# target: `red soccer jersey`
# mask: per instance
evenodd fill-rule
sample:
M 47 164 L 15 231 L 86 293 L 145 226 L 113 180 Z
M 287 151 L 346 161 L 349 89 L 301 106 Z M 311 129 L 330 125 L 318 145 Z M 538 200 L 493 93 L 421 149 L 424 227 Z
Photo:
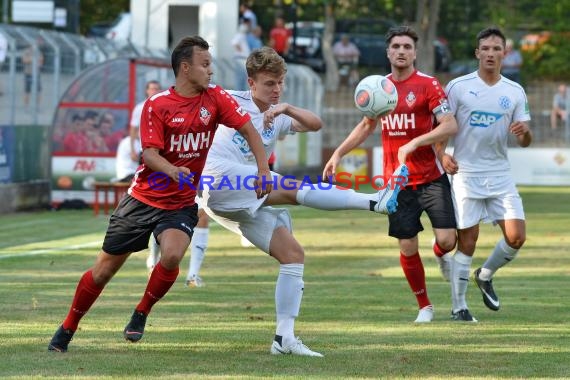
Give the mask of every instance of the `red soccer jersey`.
M 162 173 L 156 172 L 143 163 L 139 168 L 129 191 L 133 197 L 151 206 L 164 209 L 177 209 L 195 204 L 196 191 L 199 187 L 199 179 L 206 161 L 207 154 L 211 146 L 218 123 L 238 129 L 250 120 L 250 116 L 220 86 L 210 85 L 208 89 L 199 95 L 189 98 L 183 97 L 176 92 L 174 87 L 153 96 L 145 102 L 141 118 L 140 131 L 142 148 L 157 148 L 162 156 L 173 165 L 190 169 L 192 176 L 186 176 L 178 183 Z
M 436 119 L 432 111 L 446 101 L 446 95 L 438 80 L 416 70 L 410 77 L 403 81 L 395 81 L 390 73 L 387 77 L 396 85 L 398 93 L 398 103 L 396 109 L 390 114 L 379 119 L 382 130 L 383 156 L 383 162 L 384 176 L 390 176 L 399 165 L 398 156 L 399 148 L 416 137 L 429 132 L 436 126 Z M 408 185 L 418 185 L 430 182 L 440 177 L 444 173 L 437 160 L 432 146 L 424 146 L 417 148 L 406 160 L 410 175 Z

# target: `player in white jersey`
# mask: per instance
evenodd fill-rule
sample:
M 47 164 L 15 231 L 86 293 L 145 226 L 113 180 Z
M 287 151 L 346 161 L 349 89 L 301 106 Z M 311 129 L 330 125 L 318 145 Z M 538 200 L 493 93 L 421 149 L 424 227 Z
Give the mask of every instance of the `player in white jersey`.
M 395 174 L 400 183 L 385 188 L 375 194 L 364 194 L 325 183 L 311 184 L 308 180 L 298 181 L 291 176 L 282 176 L 272 171 L 274 196 L 258 198 L 246 194 L 257 171 L 250 148 L 241 135 L 220 124 L 208 156 L 201 180 L 203 207 L 211 217 L 226 228 L 245 237 L 256 246 L 276 259 L 280 264 L 275 293 L 277 321 L 276 334 L 270 350 L 274 355 L 289 354 L 321 357 L 320 353 L 311 350 L 294 335 L 294 322 L 299 312 L 303 292 L 304 250 L 292 234 L 291 218 L 287 209 L 270 207 L 285 204 L 296 205 L 300 204 L 323 210 L 358 209 L 387 213 L 391 212 L 396 208 L 394 202 L 401 187 L 408 179 L 405 165 Z M 311 111 L 279 102 L 285 81 L 286 65 L 282 57 L 269 47 L 264 47 L 251 53 L 246 62 L 250 91 L 230 92 L 244 111 L 249 113 L 256 128 L 261 136 L 268 158 L 273 150 L 277 139 L 281 136 L 298 132 L 318 131 L 322 125 L 321 119 Z
M 476 72 L 452 80 L 446 88 L 449 104 L 456 117 L 459 129 L 454 141 L 454 155 L 443 154 L 442 162 L 446 172 L 453 175 L 451 180 L 458 228 L 458 248 L 454 255 L 451 267 L 452 312 L 456 320 L 467 320 L 462 317 L 469 313 L 465 298 L 471 264 L 479 232 L 479 221 L 493 222 L 500 226 L 503 236 L 483 265 L 474 272 L 474 279 L 482 294 L 485 305 L 492 310 L 499 310 L 500 304 L 492 284 L 492 278 L 497 270 L 513 260 L 526 239 L 525 217 L 521 199 L 511 174 L 507 153 L 508 136 L 512 134 L 520 147 L 528 147 L 533 139 L 527 122 L 530 118 L 527 98 L 524 90 L 519 84 L 500 75 L 501 64 L 505 54 L 505 36 L 498 28 L 486 28 L 477 35 L 478 46 L 475 51 L 480 66 Z

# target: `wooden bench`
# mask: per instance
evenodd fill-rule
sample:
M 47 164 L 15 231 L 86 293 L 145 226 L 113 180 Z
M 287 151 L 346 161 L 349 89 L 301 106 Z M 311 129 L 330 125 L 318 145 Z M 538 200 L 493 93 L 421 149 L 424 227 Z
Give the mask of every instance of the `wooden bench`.
M 113 194 L 113 208 L 116 208 L 119 202 L 122 197 L 127 191 L 131 183 L 129 182 L 95 182 L 93 185 L 95 191 L 94 204 L 93 206 L 94 214 L 96 217 L 99 213 L 101 205 L 99 198 L 99 193 L 102 192 L 103 194 L 103 198 L 102 203 L 104 214 L 107 215 L 111 206 L 109 194 L 111 191 Z

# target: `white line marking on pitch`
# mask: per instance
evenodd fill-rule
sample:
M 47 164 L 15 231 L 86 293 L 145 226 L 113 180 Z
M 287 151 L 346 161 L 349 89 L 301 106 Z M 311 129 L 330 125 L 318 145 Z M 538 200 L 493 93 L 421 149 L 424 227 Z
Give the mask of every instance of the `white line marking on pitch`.
M 75 250 L 83 248 L 93 247 L 94 246 L 100 245 L 103 243 L 100 241 L 95 241 L 97 242 L 92 242 L 81 244 L 64 247 L 60 247 L 47 249 L 41 249 L 18 253 L 4 255 L 0 253 L 0 259 L 4 259 L 8 258 L 17 257 L 31 256 L 43 254 L 48 254 L 59 251 L 66 251 Z

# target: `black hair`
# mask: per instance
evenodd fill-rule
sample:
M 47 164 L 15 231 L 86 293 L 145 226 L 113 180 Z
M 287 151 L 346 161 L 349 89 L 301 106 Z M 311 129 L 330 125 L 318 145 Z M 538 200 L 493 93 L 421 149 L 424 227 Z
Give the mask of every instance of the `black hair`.
M 482 30 L 477 34 L 476 38 L 477 42 L 477 46 L 479 46 L 480 41 L 487 38 L 491 36 L 496 36 L 502 39 L 503 43 L 503 46 L 505 46 L 506 38 L 502 31 L 497 27 L 493 26 L 494 27 L 489 27 Z
M 180 64 L 184 61 L 191 63 L 193 58 L 194 46 L 204 50 L 209 50 L 209 43 L 199 36 L 184 37 L 177 45 L 173 51 L 171 57 L 171 62 L 172 68 L 174 72 L 175 77 L 177 77 L 180 66 Z
M 389 46 L 393 37 L 398 36 L 408 36 L 414 41 L 414 45 L 416 45 L 418 40 L 418 36 L 416 31 L 409 26 L 403 25 L 401 26 L 393 27 L 389 29 L 385 36 L 385 40 L 388 47 Z

